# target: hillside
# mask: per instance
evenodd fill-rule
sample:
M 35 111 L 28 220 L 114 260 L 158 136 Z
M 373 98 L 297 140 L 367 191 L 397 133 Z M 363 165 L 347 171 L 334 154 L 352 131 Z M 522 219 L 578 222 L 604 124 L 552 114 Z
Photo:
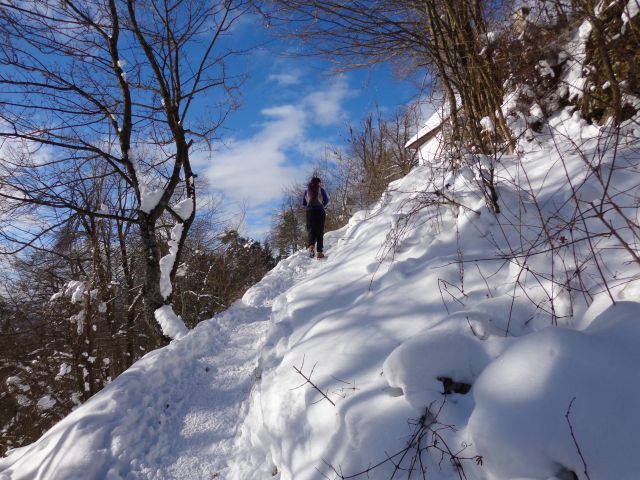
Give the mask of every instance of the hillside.
M 521 141 L 517 154 L 501 157 L 497 164 L 502 214 L 496 215 L 487 206 L 476 173 L 467 166 L 441 177 L 434 159 L 393 184 L 373 209 L 357 213 L 343 229 L 327 234 L 327 261 L 308 259 L 302 251 L 285 260 L 223 314 L 201 324 L 183 338 L 149 354 L 34 443 L 0 460 L 0 479 L 233 479 L 400 478 L 410 477 L 428 478 L 633 479 L 640 466 L 632 451 L 640 420 L 634 404 L 640 393 L 638 342 L 640 338 L 637 267 L 620 241 L 634 232 L 627 224 L 616 223 L 616 236 L 596 216 L 584 217 L 582 225 L 563 223 L 582 201 L 593 205 L 603 194 L 602 185 L 584 158 L 597 158 L 608 179 L 607 194 L 627 216 L 606 212 L 610 222 L 638 221 L 637 131 L 631 122 L 616 150 L 609 149 L 608 127 L 592 127 L 567 108 L 550 119 L 548 128 L 531 141 Z M 546 228 L 567 249 L 551 250 L 540 235 Z M 529 197 L 520 191 L 525 172 Z M 579 261 L 582 275 L 568 275 Z M 434 202 L 432 193 L 445 186 L 437 195 L 447 201 Z

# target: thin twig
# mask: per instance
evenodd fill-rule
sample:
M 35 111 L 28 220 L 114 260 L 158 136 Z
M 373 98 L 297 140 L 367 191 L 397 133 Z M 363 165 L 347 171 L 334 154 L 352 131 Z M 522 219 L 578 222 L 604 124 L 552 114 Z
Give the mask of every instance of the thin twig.
M 304 383 L 290 390 L 294 390 L 302 387 L 308 384 L 314 389 L 321 394 L 321 396 L 329 402 L 334 406 L 337 405 L 328 397 L 326 393 L 321 390 L 316 384 L 311 381 L 311 377 L 315 368 L 317 363 L 313 366 L 308 376 L 303 373 L 301 369 L 304 368 L 304 356 L 301 367 L 299 368 L 294 365 L 293 368 L 296 372 L 305 379 Z M 317 401 L 313 403 L 318 403 Z
M 573 404 L 577 397 L 573 397 L 568 407 L 565 417 L 567 421 L 572 439 L 578 453 L 581 459 L 583 465 L 583 469 L 585 476 L 587 480 L 591 480 L 588 471 L 587 464 L 575 435 L 573 427 L 569 417 L 571 409 Z

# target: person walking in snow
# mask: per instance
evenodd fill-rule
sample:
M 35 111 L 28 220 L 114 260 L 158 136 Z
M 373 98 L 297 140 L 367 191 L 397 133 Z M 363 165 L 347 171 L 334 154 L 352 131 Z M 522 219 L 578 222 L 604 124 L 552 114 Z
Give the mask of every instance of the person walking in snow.
M 325 209 L 329 202 L 329 198 L 327 193 L 321 185 L 321 179 L 313 176 L 303 196 L 302 204 L 306 209 L 306 227 L 308 234 L 308 251 L 312 258 L 317 250 L 317 258 L 324 258 L 323 249 L 323 240 L 325 220 L 326 216 Z

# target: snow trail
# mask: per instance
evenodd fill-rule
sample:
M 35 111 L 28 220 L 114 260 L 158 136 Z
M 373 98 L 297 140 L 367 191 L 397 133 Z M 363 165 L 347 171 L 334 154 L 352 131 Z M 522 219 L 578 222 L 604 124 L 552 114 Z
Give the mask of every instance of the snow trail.
M 271 306 L 275 299 L 311 271 L 318 269 L 321 265 L 300 252 L 280 264 L 225 312 L 200 324 L 188 335 L 165 348 L 150 352 L 111 384 L 47 432 L 40 441 L 13 452 L 8 458 L 0 459 L 0 479 L 67 480 L 94 478 L 139 480 L 203 478 L 226 478 L 227 460 L 234 457 L 235 438 L 245 413 L 246 403 L 253 386 L 260 376 L 259 364 L 261 351 L 273 326 Z
M 139 470 L 130 472 L 129 478 L 146 479 L 227 478 L 228 459 L 235 457 L 235 438 L 246 412 L 249 395 L 256 381 L 260 379 L 260 355 L 272 329 L 273 322 L 271 306 L 276 298 L 311 272 L 321 267 L 318 263 L 306 257 L 304 250 L 282 263 L 280 267 L 269 273 L 259 285 L 251 289 L 227 311 L 211 320 L 219 322 L 218 341 L 209 343 L 214 347 L 190 359 L 190 376 L 183 376 L 173 387 L 170 396 L 158 397 L 157 403 L 168 402 L 163 406 L 166 412 L 161 429 L 161 436 L 155 449 L 157 454 L 148 466 L 141 465 Z M 175 405 L 171 405 L 170 398 L 176 399 Z

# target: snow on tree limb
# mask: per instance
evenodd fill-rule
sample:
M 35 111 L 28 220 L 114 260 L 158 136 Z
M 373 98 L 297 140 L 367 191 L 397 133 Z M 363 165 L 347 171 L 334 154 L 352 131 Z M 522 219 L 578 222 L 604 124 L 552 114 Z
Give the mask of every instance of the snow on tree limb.
M 188 333 L 188 330 L 181 318 L 175 313 L 170 305 L 166 305 L 161 307 L 155 311 L 155 318 L 160 325 L 165 336 L 169 337 L 172 339 L 179 339 Z

